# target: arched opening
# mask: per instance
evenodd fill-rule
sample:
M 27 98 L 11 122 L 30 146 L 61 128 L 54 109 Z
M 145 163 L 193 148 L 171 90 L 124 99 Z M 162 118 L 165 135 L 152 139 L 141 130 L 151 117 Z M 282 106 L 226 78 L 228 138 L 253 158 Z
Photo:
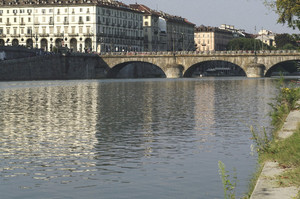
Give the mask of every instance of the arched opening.
M 214 61 L 207 61 L 198 63 L 188 68 L 184 75 L 184 77 L 195 77 L 214 76 L 246 76 L 246 74 L 244 70 L 239 66 L 230 62 L 217 60 L 212 60 Z
M 29 48 L 33 48 L 33 40 L 31 39 L 27 39 L 26 42 L 26 47 Z
M 12 46 L 18 46 L 19 44 L 19 43 L 18 39 L 13 39 L 12 42 Z
M 42 50 L 43 48 L 45 52 L 46 51 L 48 50 L 48 41 L 46 39 L 42 39 L 41 41 L 41 45 L 40 43 Z
M 150 63 L 144 62 L 128 62 L 120 64 L 119 64 L 114 67 L 108 71 L 107 76 L 109 78 L 166 78 L 166 75 L 162 69 L 155 65 Z
M 300 60 L 289 60 L 291 61 L 286 61 L 278 63 L 273 66 L 267 71 L 265 75 L 266 77 L 277 76 L 283 75 L 286 76 L 295 76 L 300 75 Z
M 62 46 L 62 39 L 59 38 L 55 40 L 55 47 L 57 48 Z
M 0 46 L 4 46 L 5 45 L 5 41 L 2 39 L 0 39 Z
M 92 50 L 92 40 L 90 38 L 86 38 L 88 39 L 85 39 L 85 47 L 84 48 L 85 52 L 91 52 Z
M 70 48 L 72 52 L 77 52 L 77 40 L 74 38 L 73 37 L 70 41 Z

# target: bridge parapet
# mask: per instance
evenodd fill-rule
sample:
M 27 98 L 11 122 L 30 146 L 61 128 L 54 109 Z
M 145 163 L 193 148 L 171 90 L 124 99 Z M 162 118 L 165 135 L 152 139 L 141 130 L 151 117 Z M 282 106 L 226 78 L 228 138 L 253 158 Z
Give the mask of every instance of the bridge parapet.
M 196 56 L 203 55 L 245 55 L 249 56 L 262 55 L 278 55 L 291 54 L 300 55 L 300 52 L 296 50 L 274 50 L 254 51 L 248 50 L 250 51 L 174 51 L 176 52 L 168 51 L 148 52 L 104 52 L 97 55 L 102 56 L 149 56 L 154 55 L 158 56 L 167 55 L 183 55 L 181 56 L 190 55 L 198 55 Z

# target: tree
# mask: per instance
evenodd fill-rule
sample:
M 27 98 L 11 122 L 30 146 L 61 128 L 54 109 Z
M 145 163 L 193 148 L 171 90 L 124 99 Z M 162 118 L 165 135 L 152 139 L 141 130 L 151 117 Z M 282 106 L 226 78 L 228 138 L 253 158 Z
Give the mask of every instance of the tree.
M 264 44 L 259 40 L 251 38 L 238 38 L 231 40 L 228 44 L 227 50 L 259 50 L 262 48 L 262 44 L 264 46 L 263 49 L 270 49 L 271 47 L 265 44 Z
M 291 27 L 294 29 L 298 28 L 300 31 L 300 1 L 298 0 L 264 0 L 265 4 L 274 9 L 277 14 L 278 14 L 278 18 L 277 22 L 280 23 L 284 24 L 287 23 L 289 27 Z
M 280 49 L 297 49 L 297 44 L 295 38 L 295 36 L 291 36 L 291 35 L 284 33 L 286 34 L 277 34 L 275 37 L 275 39 L 276 47 Z

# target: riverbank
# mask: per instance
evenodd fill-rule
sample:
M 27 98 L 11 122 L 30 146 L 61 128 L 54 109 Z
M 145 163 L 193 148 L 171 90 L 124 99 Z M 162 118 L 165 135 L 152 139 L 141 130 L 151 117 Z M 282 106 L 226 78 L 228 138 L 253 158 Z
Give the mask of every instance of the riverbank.
M 261 173 L 258 179 L 255 187 L 250 199 L 282 199 L 299 198 L 300 189 L 299 180 L 300 163 L 299 154 L 300 147 L 298 147 L 300 138 L 300 102 L 299 98 L 295 105 L 295 110 L 292 110 L 288 115 L 281 129 L 276 136 L 276 137 L 267 150 L 260 154 L 260 158 L 264 165 Z

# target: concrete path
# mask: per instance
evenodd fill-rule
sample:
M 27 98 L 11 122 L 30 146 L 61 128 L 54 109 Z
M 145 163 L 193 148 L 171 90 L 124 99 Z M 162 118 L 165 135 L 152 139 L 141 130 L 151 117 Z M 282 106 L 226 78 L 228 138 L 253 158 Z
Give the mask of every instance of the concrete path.
M 261 173 L 254 190 L 250 198 L 251 199 L 291 199 L 296 197 L 299 190 L 299 188 L 295 187 L 279 187 L 276 177 L 286 171 L 288 169 L 283 169 L 279 167 L 278 163 L 274 162 L 266 162 Z M 300 122 L 300 110 L 297 110 L 290 112 L 284 124 L 282 129 L 279 133 L 279 138 L 285 139 L 293 134 L 297 128 L 297 126 Z M 300 99 L 296 104 L 300 105 Z

